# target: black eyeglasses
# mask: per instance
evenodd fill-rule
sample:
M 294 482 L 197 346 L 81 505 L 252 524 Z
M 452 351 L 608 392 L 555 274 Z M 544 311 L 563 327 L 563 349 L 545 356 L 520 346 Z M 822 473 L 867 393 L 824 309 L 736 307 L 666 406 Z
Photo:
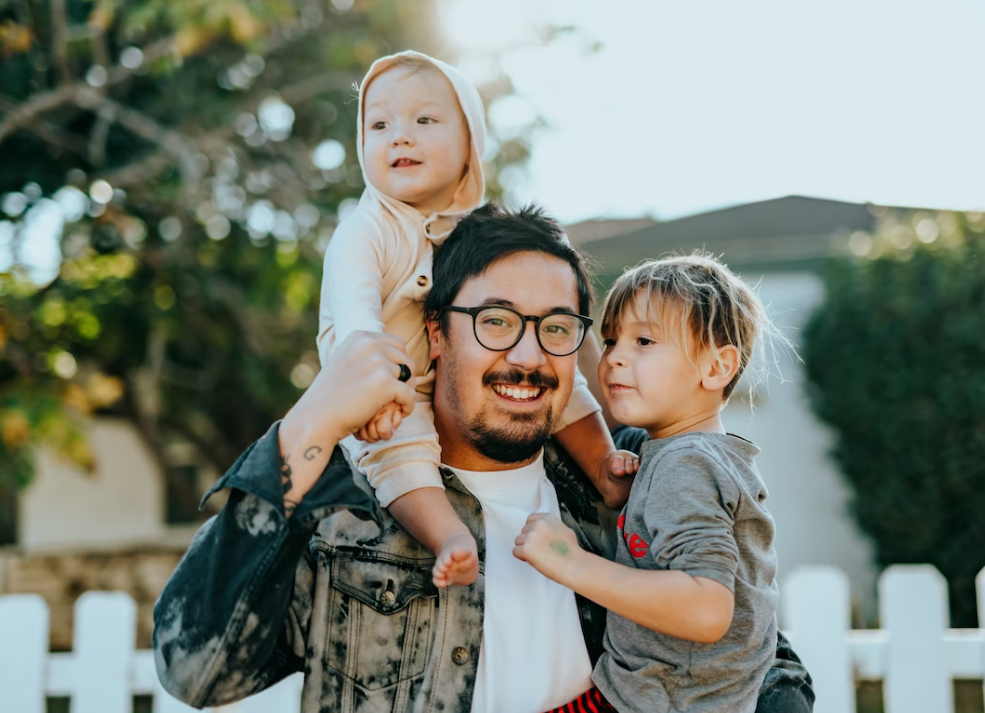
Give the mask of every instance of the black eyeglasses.
M 523 315 L 513 309 L 499 306 L 471 307 L 447 306 L 442 312 L 458 312 L 472 315 L 475 338 L 485 348 L 492 351 L 507 351 L 517 345 L 522 338 L 527 322 L 534 322 L 538 342 L 543 351 L 558 357 L 568 356 L 578 350 L 584 339 L 588 328 L 594 321 L 589 317 L 567 312 L 555 312 L 542 316 Z

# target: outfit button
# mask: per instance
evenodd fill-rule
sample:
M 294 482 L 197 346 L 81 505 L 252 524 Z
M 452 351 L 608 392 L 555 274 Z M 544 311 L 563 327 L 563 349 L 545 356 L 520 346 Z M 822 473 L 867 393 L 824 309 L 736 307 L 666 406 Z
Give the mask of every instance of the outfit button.
M 428 283 L 428 278 L 424 275 L 422 275 L 417 278 L 417 284 L 422 287 L 425 287 Z
M 456 647 L 452 653 L 452 659 L 455 664 L 459 665 L 463 665 L 469 661 L 469 652 L 463 647 Z
M 389 607 L 393 606 L 396 601 L 396 596 L 393 591 L 387 590 L 382 595 L 382 599 L 384 606 Z

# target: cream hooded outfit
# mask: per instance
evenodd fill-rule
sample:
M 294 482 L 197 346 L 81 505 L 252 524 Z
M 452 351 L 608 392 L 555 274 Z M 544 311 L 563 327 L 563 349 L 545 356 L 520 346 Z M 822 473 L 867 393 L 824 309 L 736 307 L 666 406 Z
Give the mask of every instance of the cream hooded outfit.
M 431 411 L 431 397 L 434 374 L 430 371 L 429 346 L 424 322 L 423 302 L 431 287 L 433 249 L 449 235 L 459 220 L 482 203 L 485 188 L 481 161 L 485 150 L 484 110 L 478 93 L 473 84 L 452 66 L 410 50 L 376 60 L 360 85 L 357 144 L 366 187 L 354 212 L 339 224 L 326 251 L 321 296 L 318 350 L 323 366 L 335 344 L 357 330 L 385 332 L 402 339 L 413 362 L 419 398 L 413 413 L 402 422 L 391 440 L 370 444 L 349 436 L 342 443 L 360 470 L 366 474 L 383 506 L 411 491 L 423 487 L 443 487 L 437 467 L 440 462 L 440 449 Z M 468 168 L 447 211 L 424 216 L 409 205 L 381 193 L 371 184 L 365 171 L 363 147 L 363 95 L 371 80 L 406 56 L 424 60 L 444 74 L 455 91 L 471 135 L 471 148 Z M 557 430 L 600 410 L 579 372 L 570 399 Z

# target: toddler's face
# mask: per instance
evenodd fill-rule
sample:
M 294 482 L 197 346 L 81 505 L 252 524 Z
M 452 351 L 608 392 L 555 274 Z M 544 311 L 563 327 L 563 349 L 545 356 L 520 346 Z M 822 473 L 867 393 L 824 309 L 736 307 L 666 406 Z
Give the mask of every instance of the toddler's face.
M 470 140 L 467 124 L 451 84 L 438 70 L 397 68 L 386 71 L 373 80 L 364 96 L 364 159 L 367 176 L 375 188 L 386 195 L 411 205 L 424 215 L 450 207 L 470 156 Z
M 617 334 L 604 334 L 604 351 L 598 367 L 598 378 L 614 418 L 623 424 L 644 428 L 654 437 L 660 432 L 684 421 L 705 408 L 699 367 L 689 359 L 675 334 L 668 333 L 658 324 L 649 319 L 644 297 L 638 297 L 635 309 L 628 309 L 619 321 Z

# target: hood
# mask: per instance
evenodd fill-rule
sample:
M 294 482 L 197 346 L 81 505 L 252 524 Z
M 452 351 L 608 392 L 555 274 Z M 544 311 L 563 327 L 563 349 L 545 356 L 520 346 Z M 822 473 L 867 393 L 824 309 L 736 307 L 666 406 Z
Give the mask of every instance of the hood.
M 444 62 L 414 51 L 405 51 L 375 60 L 360 85 L 357 127 L 357 153 L 366 188 L 363 199 L 373 198 L 400 218 L 415 220 L 430 240 L 442 239 L 448 235 L 462 216 L 478 207 L 483 201 L 485 186 L 482 160 L 485 152 L 486 132 L 483 104 L 476 88 L 462 73 Z M 448 79 L 455 92 L 467 123 L 471 139 L 469 169 L 460 182 L 451 206 L 445 211 L 427 216 L 423 216 L 411 206 L 383 194 L 371 184 L 365 170 L 363 146 L 363 130 L 364 90 L 374 78 L 391 67 L 402 58 L 411 57 L 423 60 L 432 65 Z

